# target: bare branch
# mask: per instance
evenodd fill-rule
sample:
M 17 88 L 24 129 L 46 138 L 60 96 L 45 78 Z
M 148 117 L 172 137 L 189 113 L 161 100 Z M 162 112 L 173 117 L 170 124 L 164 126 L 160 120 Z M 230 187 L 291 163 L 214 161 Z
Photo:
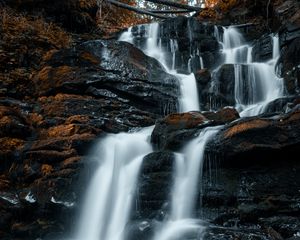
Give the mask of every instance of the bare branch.
M 146 1 L 158 4 L 160 4 L 173 7 L 178 8 L 194 11 L 199 11 L 204 10 L 200 7 L 192 6 L 184 4 L 182 4 L 168 0 L 144 0 Z
M 133 11 L 137 13 L 142 14 L 149 15 L 156 18 L 166 19 L 170 17 L 168 17 L 155 13 L 153 13 L 149 11 L 137 8 L 124 3 L 122 3 L 116 0 L 106 0 L 107 2 L 112 4 L 118 7 L 123 8 L 128 10 Z
M 173 14 L 188 13 L 194 11 L 192 10 L 147 10 L 152 13 L 167 14 Z

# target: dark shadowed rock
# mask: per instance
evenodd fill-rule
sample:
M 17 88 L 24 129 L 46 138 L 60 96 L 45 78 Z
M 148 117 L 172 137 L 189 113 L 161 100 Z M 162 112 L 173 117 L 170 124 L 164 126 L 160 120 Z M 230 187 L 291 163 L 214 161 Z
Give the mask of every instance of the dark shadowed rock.
M 163 204 L 169 200 L 169 196 L 171 192 L 173 172 L 174 162 L 174 153 L 166 151 L 161 152 L 154 152 L 148 155 L 144 158 L 138 183 L 138 202 L 139 204 L 137 214 L 140 216 L 148 218 L 149 217 L 155 217 L 163 206 Z
M 263 62 L 268 60 L 272 58 L 272 54 L 273 46 L 272 37 L 268 34 L 266 34 L 262 36 L 262 37 L 255 41 L 252 53 L 253 62 Z
M 251 163 L 245 159 L 250 159 L 257 155 L 256 160 L 263 158 L 272 159 L 272 156 L 276 156 L 276 154 L 284 155 L 285 151 L 291 151 L 297 154 L 297 147 L 300 143 L 300 137 L 299 124 L 300 114 L 299 109 L 297 106 L 291 111 L 284 115 L 280 115 L 268 118 L 259 117 L 255 117 L 247 119 L 242 119 L 227 126 L 219 132 L 214 143 L 211 143 L 211 149 L 215 149 L 217 152 L 222 153 L 223 158 L 222 160 L 225 165 L 230 163 L 231 160 L 236 160 L 233 162 L 240 165 Z
M 284 47 L 282 51 L 282 54 L 278 62 L 278 65 L 281 70 L 281 75 L 284 79 L 286 88 L 289 94 L 298 94 L 300 90 L 300 84 L 298 80 L 300 76 L 300 44 L 300 37 L 299 37 L 295 39 L 291 42 L 291 43 Z

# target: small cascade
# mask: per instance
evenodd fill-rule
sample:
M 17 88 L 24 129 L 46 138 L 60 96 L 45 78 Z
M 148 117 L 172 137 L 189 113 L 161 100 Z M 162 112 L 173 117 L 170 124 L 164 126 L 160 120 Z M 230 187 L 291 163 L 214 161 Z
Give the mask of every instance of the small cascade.
M 172 61 L 171 66 L 168 66 L 166 62 L 166 50 L 163 49 L 161 45 L 161 41 L 159 36 L 160 32 L 158 23 L 152 23 L 147 25 L 141 25 L 138 27 L 144 26 L 145 28 L 147 39 L 147 43 L 145 47 L 138 45 L 136 46 L 139 48 L 147 55 L 152 57 L 158 60 L 164 67 L 166 71 L 170 74 L 174 75 L 178 80 L 180 84 L 181 94 L 179 100 L 180 112 L 195 111 L 200 110 L 199 104 L 199 100 L 196 81 L 195 77 L 193 73 L 187 74 L 179 74 L 175 69 L 175 55 L 178 48 L 178 44 L 176 40 L 170 40 L 170 51 L 172 55 Z M 132 29 L 128 29 L 128 31 L 122 34 L 119 39 L 121 41 L 126 41 L 132 43 L 136 42 L 132 33 Z M 192 34 L 190 30 L 189 29 L 189 34 Z
M 123 231 L 130 215 L 133 199 L 135 195 L 135 187 L 140 167 L 144 156 L 152 151 L 152 148 L 149 140 L 153 127 L 149 127 L 137 132 L 116 134 L 109 135 L 98 143 L 95 147 L 91 158 L 99 163 L 90 184 L 87 195 L 78 226 L 78 231 L 74 239 L 79 240 L 122 240 L 124 236 Z
M 220 42 L 223 47 L 223 53 L 225 57 L 224 64 L 234 64 L 235 90 L 234 88 L 236 107 L 240 113 L 241 116 L 254 116 L 263 113 L 265 108 L 268 103 L 282 96 L 283 94 L 283 81 L 275 74 L 275 65 L 278 59 L 279 53 L 279 43 L 278 36 L 273 36 L 273 56 L 271 60 L 263 63 L 257 63 L 252 61 L 252 46 L 248 45 L 239 31 L 232 27 L 227 28 L 223 28 L 223 37 L 221 42 Z M 219 33 L 215 33 L 216 36 L 219 36 Z
M 176 164 L 175 177 L 172 195 L 171 196 L 171 210 L 168 218 L 162 224 L 154 237 L 154 240 L 166 240 L 181 239 L 186 234 L 195 234 L 199 237 L 203 232 L 204 228 L 201 226 L 201 222 L 196 217 L 194 213 L 195 211 L 196 200 L 198 196 L 199 179 L 202 180 L 202 172 L 204 157 L 205 146 L 219 130 L 222 127 L 218 126 L 219 127 L 209 127 L 203 130 L 197 138 L 188 143 L 181 153 L 176 154 Z

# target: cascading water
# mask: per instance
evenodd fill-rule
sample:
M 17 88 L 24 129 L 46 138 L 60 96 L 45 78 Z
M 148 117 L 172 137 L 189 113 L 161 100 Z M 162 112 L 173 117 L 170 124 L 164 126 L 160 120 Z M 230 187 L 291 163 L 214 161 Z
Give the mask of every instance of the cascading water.
M 203 228 L 200 223 L 199 219 L 195 219 L 194 213 L 198 190 L 198 179 L 202 179 L 202 171 L 204 159 L 204 153 L 207 142 L 218 132 L 221 127 L 217 127 L 209 127 L 203 130 L 197 138 L 188 143 L 181 153 L 176 154 L 176 165 L 175 178 L 172 195 L 171 196 L 171 210 L 169 216 L 159 228 L 154 237 L 154 240 L 168 240 L 181 239 L 186 234 L 195 234 L 199 237 L 203 232 Z
M 176 162 L 175 181 L 171 200 L 172 204 L 169 218 L 164 220 L 163 224 L 158 228 L 154 237 L 155 240 L 165 240 L 178 238 L 186 233 L 196 232 L 197 234 L 201 233 L 203 228 L 199 224 L 199 220 L 193 219 L 193 212 L 197 194 L 197 185 L 203 162 L 204 156 L 204 151 L 206 144 L 218 130 L 219 127 L 215 128 L 207 128 L 200 133 L 199 137 L 189 143 L 185 148 L 181 154 L 177 154 Z M 147 55 L 156 58 L 165 68 L 167 72 L 174 75 L 179 79 L 181 86 L 180 111 L 184 112 L 194 110 L 199 110 L 199 104 L 196 81 L 193 73 L 187 75 L 183 74 L 179 74 L 174 70 L 175 62 L 175 53 L 178 47 L 176 40 L 170 39 L 170 49 L 172 56 L 172 60 L 171 69 L 167 66 L 164 51 L 159 43 L 159 25 L 156 23 L 152 23 L 148 29 L 148 36 L 146 48 L 142 49 Z M 134 42 L 133 36 L 129 36 L 128 32 L 121 36 L 120 40 L 131 42 Z M 198 54 L 201 68 L 203 68 L 203 61 L 199 53 Z M 192 38 L 190 30 L 189 32 L 189 38 Z
M 131 209 L 132 201 L 135 195 L 135 187 L 140 167 L 144 156 L 152 151 L 152 148 L 149 140 L 153 127 L 148 127 L 137 132 L 127 133 L 122 133 L 108 136 L 97 144 L 93 153 L 92 158 L 99 162 L 99 166 L 95 173 L 88 190 L 86 199 L 78 227 L 78 231 L 74 238 L 77 240 L 122 240 L 124 235 L 123 231 L 129 219 Z
M 135 187 L 142 161 L 144 156 L 152 151 L 151 145 L 148 141 L 153 127 L 149 127 L 136 132 L 109 135 L 96 146 L 93 157 L 100 160 L 98 169 L 97 169 L 90 185 L 75 240 L 124 240 L 124 230 L 129 218 L 135 191 Z M 235 94 L 236 106 L 240 112 L 241 116 L 251 116 L 261 113 L 267 103 L 281 96 L 283 92 L 282 81 L 275 75 L 275 64 L 279 56 L 279 48 L 278 37 L 273 36 L 273 59 L 266 63 L 253 63 L 252 58 L 252 47 L 246 44 L 241 34 L 234 28 L 224 28 L 222 40 L 217 27 L 215 27 L 215 36 L 223 46 L 223 53 L 225 57 L 224 64 L 234 64 L 235 78 Z M 156 230 L 153 240 L 172 240 L 181 239 L 190 234 L 199 238 L 204 231 L 200 220 L 193 214 L 198 196 L 198 183 L 201 178 L 205 147 L 222 126 L 204 128 L 198 137 L 188 143 L 181 153 L 176 153 L 176 165 L 174 173 L 174 180 L 171 197 L 171 205 L 170 212 Z M 129 42 L 136 45 L 148 55 L 157 59 L 167 71 L 177 77 L 181 85 L 180 112 L 199 110 L 199 104 L 196 81 L 193 73 L 189 74 L 177 74 L 175 67 L 176 53 L 178 46 L 176 39 L 170 39 L 169 52 L 173 58 L 171 64 L 166 62 L 166 49 L 163 48 L 158 23 L 154 23 L 149 25 L 145 25 L 147 40 L 143 43 L 133 37 L 132 28 L 122 34 L 119 40 Z M 205 67 L 198 48 L 193 56 L 193 49 L 189 49 L 192 57 L 198 56 L 201 68 Z M 189 31 L 190 41 L 193 34 Z M 140 25 L 137 32 L 141 32 Z
M 227 28 L 223 28 L 223 37 L 221 44 L 223 47 L 223 53 L 225 57 L 225 64 L 234 64 L 235 88 L 235 95 L 236 107 L 242 117 L 247 116 L 254 116 L 263 113 L 265 108 L 268 103 L 282 96 L 283 94 L 283 81 L 275 74 L 275 65 L 279 56 L 279 43 L 278 36 L 273 36 L 273 51 L 272 58 L 270 61 L 263 63 L 257 63 L 252 61 L 252 46 L 246 44 L 244 38 L 238 30 L 232 27 Z
M 172 39 L 170 41 L 170 49 L 172 56 L 172 62 L 169 67 L 166 63 L 165 55 L 166 53 L 162 47 L 160 43 L 159 32 L 159 23 L 153 23 L 146 26 L 142 25 L 137 26 L 140 28 L 143 26 L 146 28 L 146 33 L 147 39 L 146 46 L 137 45 L 145 54 L 154 58 L 158 60 L 164 67 L 166 71 L 170 74 L 174 75 L 178 79 L 180 83 L 181 95 L 179 99 L 180 112 L 195 111 L 200 110 L 199 104 L 199 100 L 196 81 L 195 77 L 193 73 L 187 74 L 180 74 L 176 72 L 175 67 L 175 53 L 178 47 L 176 40 Z M 126 41 L 130 43 L 135 43 L 134 37 L 132 34 L 132 28 L 129 28 L 128 31 L 122 34 L 119 39 L 121 41 Z

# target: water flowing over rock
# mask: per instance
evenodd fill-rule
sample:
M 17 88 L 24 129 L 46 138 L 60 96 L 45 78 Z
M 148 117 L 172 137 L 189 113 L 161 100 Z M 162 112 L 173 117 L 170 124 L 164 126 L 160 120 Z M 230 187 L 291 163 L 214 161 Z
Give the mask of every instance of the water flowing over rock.
M 173 240 L 202 239 L 269 240 L 298 239 L 300 234 L 299 151 L 300 144 L 299 51 L 299 12 L 296 1 L 291 0 L 284 3 L 280 1 L 268 8 L 273 19 L 267 22 L 273 30 L 278 20 L 283 25 L 276 27 L 276 33 L 262 34 L 258 29 L 267 27 L 257 25 L 224 27 L 186 17 L 171 18 L 161 22 L 134 26 L 119 34 L 120 40 L 93 40 L 77 43 L 71 48 L 47 52 L 27 83 L 18 87 L 15 98 L 13 89 L 4 90 L 8 95 L 0 100 L 0 215 L 0 238 L 6 240 L 33 239 L 54 240 L 70 238 L 76 240 Z M 266 4 L 259 1 L 254 6 L 235 14 L 231 12 L 227 20 L 236 16 L 241 23 L 245 15 L 261 6 L 265 15 Z M 13 82 L 6 81 L 4 86 L 12 86 Z M 261 25 L 266 22 L 258 19 Z

